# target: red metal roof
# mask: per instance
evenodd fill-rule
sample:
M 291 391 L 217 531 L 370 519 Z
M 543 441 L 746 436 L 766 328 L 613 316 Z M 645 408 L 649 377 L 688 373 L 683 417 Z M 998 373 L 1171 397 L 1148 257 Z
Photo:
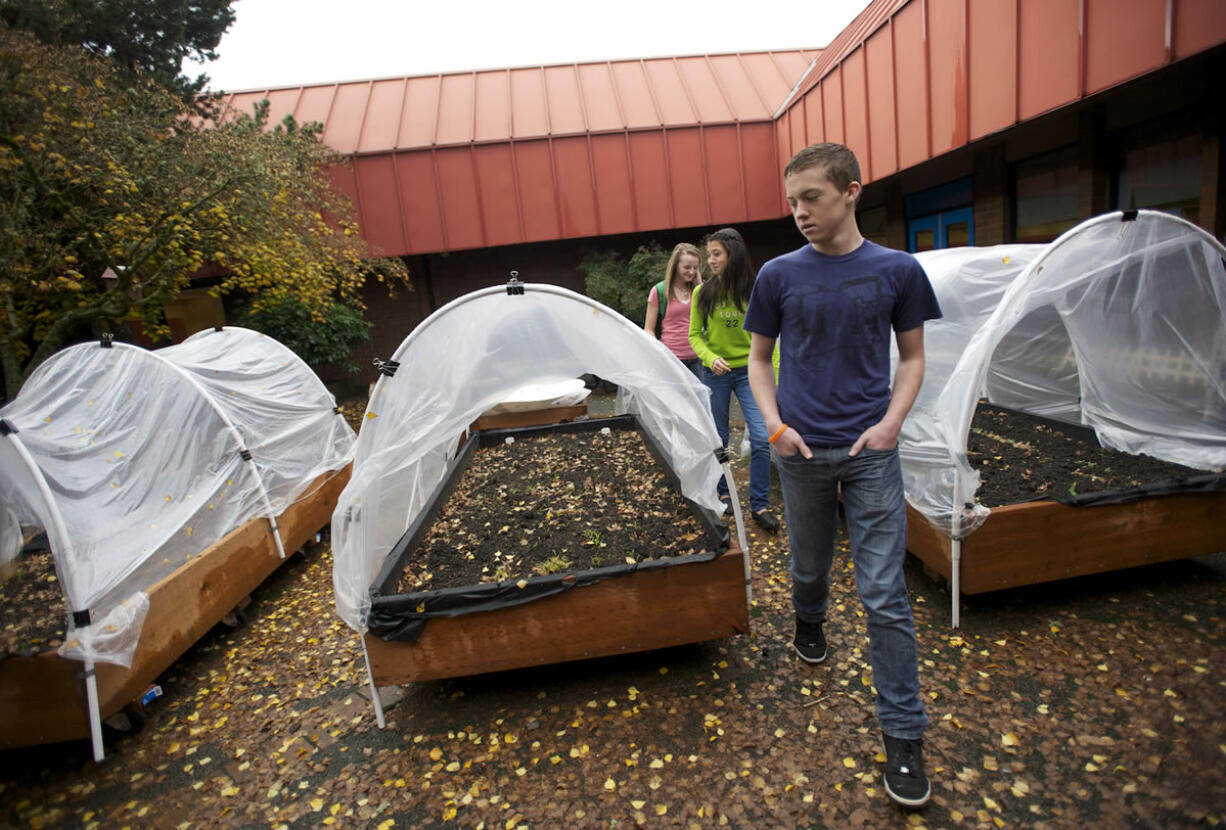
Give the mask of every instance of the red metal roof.
M 291 113 L 299 122 L 321 121 L 325 142 L 353 160 L 334 176 L 354 201 L 363 233 L 384 255 L 403 255 L 561 239 L 775 219 L 787 214 L 780 187 L 780 167 L 799 148 L 818 141 L 844 142 L 858 154 L 865 182 L 874 181 L 1226 41 L 1226 1 L 1217 0 L 875 0 L 824 50 L 740 53 L 528 67 L 238 92 L 227 97 L 229 107 L 247 109 L 267 96 L 272 124 Z
M 776 123 L 780 157 L 785 159 L 806 145 L 824 140 L 845 143 L 857 153 L 865 183 L 877 180 L 1044 113 L 1053 111 L 1226 41 L 1226 3 L 1221 0 L 1023 0 L 874 0 L 822 53 L 781 111 Z
M 247 111 L 263 97 L 270 100 L 270 123 L 277 123 L 288 113 L 300 122 L 319 121 L 325 124 L 324 141 L 337 151 L 352 156 L 375 153 L 502 142 L 535 138 L 769 120 L 819 53 L 817 49 L 626 60 L 441 74 L 236 92 L 226 95 L 226 106 Z

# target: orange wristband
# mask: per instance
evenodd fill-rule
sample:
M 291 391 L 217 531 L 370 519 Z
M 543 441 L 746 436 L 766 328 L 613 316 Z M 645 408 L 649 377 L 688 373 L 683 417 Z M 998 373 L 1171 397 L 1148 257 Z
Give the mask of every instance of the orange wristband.
M 772 444 L 776 442 L 777 439 L 781 437 L 788 428 L 787 424 L 781 424 L 780 428 L 772 435 L 768 438 L 768 443 Z

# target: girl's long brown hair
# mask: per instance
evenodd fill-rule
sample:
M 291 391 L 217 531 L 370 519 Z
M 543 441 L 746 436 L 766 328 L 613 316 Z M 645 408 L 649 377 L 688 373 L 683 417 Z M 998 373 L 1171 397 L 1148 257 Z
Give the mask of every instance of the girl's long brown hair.
M 754 283 L 755 275 L 745 241 L 739 232 L 732 228 L 723 228 L 713 232 L 705 238 L 705 242 L 715 241 L 721 244 L 727 252 L 728 260 L 723 272 L 704 284 L 704 290 L 699 293 L 698 302 L 699 309 L 704 317 L 709 317 L 720 302 L 732 299 L 741 311 L 745 310 Z

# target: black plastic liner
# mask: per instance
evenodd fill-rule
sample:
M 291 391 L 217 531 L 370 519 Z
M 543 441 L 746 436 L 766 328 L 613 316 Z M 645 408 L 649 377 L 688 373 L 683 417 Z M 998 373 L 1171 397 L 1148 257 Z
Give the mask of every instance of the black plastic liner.
M 1209 473 L 1168 480 L 1124 489 L 1078 494 L 1063 493 L 1045 498 L 1076 507 L 1086 507 L 1125 503 L 1143 500 L 1156 497 L 1201 492 L 1217 492 L 1226 491 L 1226 473 Z
M 508 436 L 531 436 L 545 434 L 593 432 L 606 427 L 615 430 L 636 429 L 671 486 L 679 491 L 681 485 L 664 452 L 633 414 L 539 427 L 489 430 L 476 433 L 466 441 L 423 510 L 392 549 L 371 589 L 372 605 L 368 623 L 369 631 L 387 641 L 416 642 L 429 618 L 459 616 L 517 606 L 580 587 L 642 571 L 709 562 L 728 550 L 731 536 L 717 514 L 685 498 L 692 513 L 704 529 L 713 549 L 701 553 L 528 578 L 522 588 L 519 580 L 454 587 L 406 594 L 395 594 L 400 577 L 411 556 L 435 522 L 478 449 L 503 443 Z

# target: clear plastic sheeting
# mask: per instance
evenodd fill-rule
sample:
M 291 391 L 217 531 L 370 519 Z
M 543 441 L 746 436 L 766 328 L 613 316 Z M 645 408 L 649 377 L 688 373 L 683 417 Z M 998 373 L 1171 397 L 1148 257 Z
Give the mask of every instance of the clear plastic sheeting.
M 954 539 L 962 539 L 984 522 L 990 510 L 974 502 L 980 476 L 967 461 L 966 442 L 978 400 L 1093 428 L 1102 446 L 1216 472 L 1226 465 L 1226 248 L 1197 226 L 1165 213 L 1107 214 L 1078 225 L 1050 244 L 947 249 L 919 254 L 945 315 L 925 326 L 926 371 L 923 386 L 901 433 L 900 444 L 907 499 L 935 526 Z
M 158 354 L 192 374 L 236 428 L 249 450 L 275 510 L 278 514 L 301 496 L 303 489 L 325 471 L 338 469 L 348 462 L 356 438 L 342 415 L 335 412 L 335 400 L 312 370 L 299 357 L 275 339 L 239 326 L 201 331 L 180 344 L 159 350 Z
M 32 374 L 16 399 L 0 410 L 0 417 L 17 430 L 0 438 L 0 562 L 20 553 L 23 531 L 45 529 L 70 615 L 86 612 L 91 623 L 71 626 L 60 653 L 73 658 L 129 665 L 144 615 L 143 592 L 250 518 L 278 516 L 321 473 L 347 465 L 355 439 L 326 388 L 305 364 L 277 341 L 246 329 L 227 328 L 198 333 L 179 345 L 153 352 L 123 343 L 75 345 L 54 355 Z
M 372 584 L 386 556 L 428 501 L 458 449 L 460 437 L 481 414 L 526 384 L 590 373 L 619 385 L 618 414 L 633 413 L 669 455 L 685 496 L 719 513 L 722 509 L 715 489 L 722 470 L 715 453 L 722 446 L 711 417 L 706 388 L 660 343 L 615 311 L 573 292 L 549 285 L 525 284 L 522 293 L 509 294 L 506 286 L 478 291 L 455 300 L 428 317 L 403 342 L 392 357 L 396 374 L 381 376 L 371 396 L 358 441 L 350 482 L 342 493 L 333 516 L 334 584 L 338 615 L 357 631 L 366 632 Z

